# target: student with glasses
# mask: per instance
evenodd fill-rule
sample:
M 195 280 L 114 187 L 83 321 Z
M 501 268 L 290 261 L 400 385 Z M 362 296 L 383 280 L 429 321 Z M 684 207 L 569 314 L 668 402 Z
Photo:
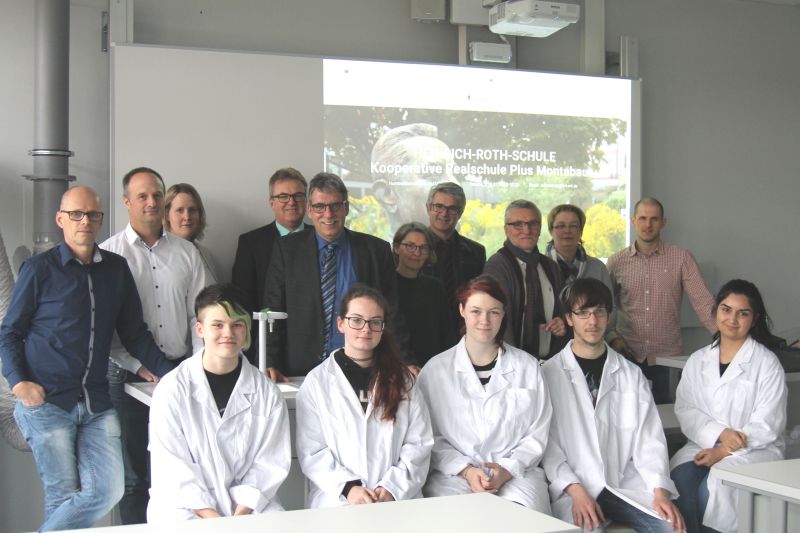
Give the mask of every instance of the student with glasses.
M 553 414 L 548 443 L 542 464 L 547 475 L 554 516 L 587 530 L 602 531 L 612 521 L 624 522 L 637 531 L 657 532 L 684 531 L 684 520 L 671 499 L 677 497 L 677 491 L 669 476 L 668 453 L 662 426 L 648 383 L 639 368 L 609 347 L 604 340 L 610 312 L 614 309 L 610 291 L 600 280 L 583 278 L 575 281 L 565 292 L 563 300 L 567 321 L 573 329 L 574 337 L 563 350 L 544 363 L 542 368 L 552 398 Z
M 273 380 L 284 380 L 286 376 L 304 376 L 331 353 L 343 345 L 344 337 L 337 327 L 336 312 L 344 295 L 355 283 L 363 283 L 378 290 L 387 300 L 392 311 L 396 312 L 397 290 L 392 253 L 388 243 L 374 236 L 345 229 L 345 223 L 349 212 L 348 191 L 340 177 L 329 173 L 319 173 L 310 181 L 307 205 L 308 212 L 313 224 L 313 230 L 289 235 L 275 242 L 266 279 L 264 305 L 275 311 L 288 312 L 288 319 L 277 323 L 268 338 L 268 373 Z M 403 351 L 407 346 L 407 334 L 400 316 L 395 322 L 395 334 Z
M 493 278 L 484 275 L 467 282 L 458 292 L 461 313 L 465 321 L 464 336 L 458 344 L 430 360 L 420 373 L 419 386 L 430 409 L 435 441 L 431 462 L 431 471 L 423 492 L 429 497 L 453 495 L 474 492 L 488 492 L 549 515 L 550 508 L 545 477 L 539 464 L 546 445 L 552 411 L 549 394 L 541 373 L 539 362 L 528 354 L 503 342 L 503 334 L 507 324 L 505 292 Z
M 422 367 L 431 357 L 443 351 L 454 344 L 458 340 L 449 309 L 449 300 L 440 280 L 422 273 L 422 269 L 425 265 L 436 262 L 436 255 L 432 248 L 432 236 L 428 228 L 417 222 L 411 222 L 400 227 L 393 238 L 393 249 L 397 265 L 398 307 L 408 327 L 411 351 L 415 356 L 415 369 Z
M 251 313 L 262 309 L 266 282 L 266 276 L 275 242 L 288 235 L 310 229 L 310 225 L 304 223 L 307 198 L 307 182 L 304 176 L 296 169 L 289 167 L 276 170 L 268 180 L 268 203 L 275 219 L 268 224 L 247 232 L 239 236 L 231 277 L 232 283 L 241 289 L 245 296 L 244 306 Z M 251 363 L 257 364 L 257 342 L 244 352 Z M 257 338 L 258 323 L 254 322 L 252 333 L 253 338 Z
M 568 331 L 563 318 L 559 296 L 563 287 L 563 279 L 555 262 L 539 252 L 537 245 L 540 234 L 542 218 L 540 209 L 532 202 L 520 199 L 510 202 L 505 211 L 505 233 L 507 238 L 502 248 L 487 261 L 484 272 L 493 276 L 503 288 L 508 298 L 508 325 L 504 341 L 535 356 L 545 359 L 558 352 L 568 340 Z
M 344 295 L 336 322 L 338 331 L 344 336 L 344 345 L 308 374 L 296 396 L 297 416 L 296 446 L 302 471 L 309 481 L 308 506 L 312 508 L 394 501 L 419 497 L 427 475 L 433 439 L 428 411 L 421 396 L 414 386 L 414 378 L 401 359 L 392 334 L 385 328 L 389 307 L 382 295 L 372 288 L 357 283 Z

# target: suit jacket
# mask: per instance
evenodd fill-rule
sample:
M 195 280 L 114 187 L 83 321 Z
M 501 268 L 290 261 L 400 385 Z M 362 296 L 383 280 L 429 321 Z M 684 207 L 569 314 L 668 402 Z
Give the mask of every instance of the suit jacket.
M 274 244 L 281 236 L 274 221 L 266 225 L 240 235 L 232 271 L 232 283 L 241 289 L 247 298 L 243 303 L 249 313 L 259 311 L 262 307 L 262 300 L 265 292 L 266 276 Z M 258 323 L 254 322 L 251 332 L 252 343 L 249 349 L 244 353 L 252 364 L 257 365 L 257 351 Z M 304 230 L 313 227 L 304 223 Z
M 288 320 L 276 321 L 273 333 L 268 336 L 268 366 L 277 368 L 286 376 L 304 376 L 319 363 L 324 341 L 323 315 L 316 233 L 312 230 L 286 236 L 278 241 L 274 247 L 267 275 L 263 304 L 273 310 L 288 312 Z M 345 229 L 350 242 L 352 257 L 358 281 L 379 290 L 390 303 L 389 317 L 395 327 L 392 328 L 402 349 L 408 346 L 407 330 L 397 310 L 397 292 L 394 262 L 390 246 L 387 242 L 373 236 Z
M 457 275 L 456 282 L 456 287 L 477 276 L 482 274 L 486 260 L 486 251 L 483 245 L 459 234 L 456 231 L 451 238 L 457 243 L 454 261 Z M 427 265 L 423 272 L 442 280 L 444 279 L 443 273 L 441 269 L 441 264 Z

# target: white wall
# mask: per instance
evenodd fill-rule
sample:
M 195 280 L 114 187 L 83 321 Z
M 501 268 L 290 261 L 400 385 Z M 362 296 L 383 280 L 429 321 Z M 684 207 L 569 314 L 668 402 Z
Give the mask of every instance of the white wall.
M 616 50 L 621 33 L 639 38 L 640 72 L 643 79 L 643 191 L 664 201 L 669 222 L 665 238 L 692 250 L 700 261 L 714 265 L 719 283 L 737 275 L 754 280 L 762 289 L 778 330 L 798 325 L 800 318 L 794 309 L 800 297 L 796 274 L 800 259 L 797 202 L 800 197 L 800 106 L 796 103 L 800 88 L 800 8 L 733 0 L 606 0 L 607 49 Z M 235 0 L 135 0 L 135 42 L 446 63 L 457 63 L 457 31 L 450 24 L 421 24 L 409 20 L 409 1 L 344 0 L 324 2 L 298 2 Z M 31 247 L 30 185 L 19 176 L 31 171 L 33 92 L 33 1 L 4 0 L 0 25 L 0 59 L 4 82 L 0 84 L 0 225 L 9 252 L 24 243 Z M 72 0 L 71 148 L 76 152 L 69 169 L 83 183 L 97 186 L 107 211 L 108 121 L 108 58 L 99 51 L 101 0 Z M 22 507 L 4 496 L 18 490 L 28 495 L 35 474 L 29 457 L 0 446 L 0 468 L 4 472 L 0 503 L 0 531 L 34 529 L 38 519 L 23 510 L 38 507 L 32 498 Z M 580 25 L 541 41 L 521 40 L 518 51 L 518 68 L 577 72 L 580 62 Z

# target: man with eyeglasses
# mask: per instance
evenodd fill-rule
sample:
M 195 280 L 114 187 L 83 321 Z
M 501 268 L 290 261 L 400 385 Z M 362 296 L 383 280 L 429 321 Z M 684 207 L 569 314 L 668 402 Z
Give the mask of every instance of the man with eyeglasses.
M 510 202 L 505 211 L 505 232 L 507 239 L 502 248 L 487 261 L 484 272 L 493 276 L 505 290 L 508 298 L 505 342 L 545 360 L 562 349 L 568 339 L 559 296 L 563 287 L 563 280 L 555 262 L 539 252 L 537 245 L 541 229 L 542 216 L 538 207 L 530 201 L 521 199 Z
M 265 288 L 266 276 L 275 242 L 282 237 L 309 229 L 313 227 L 305 223 L 307 181 L 299 171 L 290 167 L 276 170 L 269 180 L 269 205 L 275 217 L 271 223 L 240 235 L 232 271 L 232 283 L 240 288 L 246 297 L 244 304 L 249 313 L 261 310 Z M 253 342 L 245 353 L 252 364 L 257 365 L 257 343 Z M 254 321 L 252 333 L 253 340 L 258 338 L 258 322 Z
M 553 411 L 550 433 L 542 464 L 549 481 L 553 515 L 586 531 L 605 527 L 611 522 L 624 522 L 637 531 L 669 532 L 686 530 L 684 520 L 672 499 L 678 496 L 677 490 L 670 477 L 667 446 L 661 422 L 646 379 L 639 368 L 609 347 L 604 339 L 613 305 L 611 291 L 600 280 L 581 277 L 569 286 L 563 299 L 567 322 L 573 329 L 574 339 L 542 367 L 551 396 Z
M 467 281 L 481 274 L 486 262 L 486 251 L 483 245 L 459 234 L 456 227 L 465 209 L 466 201 L 464 190 L 460 185 L 450 182 L 444 182 L 433 186 L 429 191 L 426 205 L 429 218 L 429 228 L 434 235 L 434 249 L 437 259 L 436 263 L 424 268 L 423 272 L 441 280 L 450 301 L 449 307 L 454 325 L 463 324 L 463 319 L 460 315 L 455 293 L 458 288 Z
M 288 312 L 288 319 L 277 323 L 268 338 L 268 376 L 275 381 L 287 380 L 285 376 L 304 376 L 333 351 L 343 346 L 343 336 L 336 326 L 336 316 L 342 297 L 358 281 L 379 290 L 389 302 L 393 313 L 396 311 L 397 297 L 394 262 L 389 244 L 377 237 L 345 229 L 345 221 L 349 211 L 347 187 L 336 174 L 322 172 L 316 175 L 309 184 L 308 209 L 314 230 L 286 236 L 275 243 L 266 280 L 264 304 L 272 310 Z M 402 348 L 407 345 L 404 327 L 400 326 L 399 342 Z
M 683 354 L 680 318 L 682 296 L 685 292 L 696 314 L 707 330 L 713 334 L 717 330 L 713 312 L 714 300 L 691 253 L 677 246 L 662 242 L 660 235 L 667 222 L 662 204 L 656 198 L 646 197 L 635 203 L 632 222 L 637 234 L 634 243 L 609 258 L 608 267 L 619 309 L 615 328 L 608 334 L 609 343 L 617 352 L 622 353 L 638 363 L 647 377 L 652 381 L 652 391 L 657 404 L 673 402 L 670 386 L 670 368 L 654 364 L 656 357 L 678 356 Z
M 144 322 L 138 291 L 126 260 L 118 255 L 98 248 L 94 240 L 104 218 L 96 192 L 87 187 L 73 187 L 63 194 L 56 220 L 65 237 L 61 244 L 26 261 L 21 267 L 8 312 L 0 330 L 0 355 L 4 374 L 17 398 L 15 417 L 33 452 L 45 492 L 44 531 L 90 527 L 111 510 L 123 494 L 123 468 L 120 441 L 120 423 L 109 396 L 107 373 L 112 337 L 115 331 L 130 354 L 161 377 L 174 368 L 156 345 Z
M 169 359 L 176 362 L 192 354 L 203 345 L 194 330 L 194 302 L 197 295 L 207 284 L 203 259 L 193 244 L 164 230 L 165 186 L 160 174 L 151 168 L 139 167 L 131 170 L 123 177 L 123 204 L 128 212 L 129 222 L 125 228 L 102 243 L 101 248 L 121 255 L 127 259 L 141 299 L 145 321 L 157 344 Z M 124 346 L 115 339 L 112 345 L 108 374 L 112 402 L 119 413 L 122 427 L 123 457 L 125 468 L 125 492 L 119 506 L 121 521 L 126 524 L 145 523 L 150 484 L 148 444 L 148 407 L 124 392 L 125 382 L 158 381 L 157 377 L 147 366 L 132 358 Z

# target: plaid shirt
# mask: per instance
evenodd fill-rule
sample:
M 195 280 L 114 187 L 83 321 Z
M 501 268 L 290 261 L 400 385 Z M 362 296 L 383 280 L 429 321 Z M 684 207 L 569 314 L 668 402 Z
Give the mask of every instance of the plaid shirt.
M 609 334 L 609 340 L 621 335 L 639 362 L 646 359 L 652 366 L 657 356 L 673 356 L 682 355 L 682 339 L 680 329 L 680 311 L 682 292 L 685 291 L 697 315 L 708 330 L 713 333 L 717 330 L 713 314 L 714 300 L 707 287 L 692 254 L 679 247 L 662 242 L 653 254 L 647 255 L 638 252 L 634 244 L 613 255 L 607 262 L 619 308 L 616 329 Z

